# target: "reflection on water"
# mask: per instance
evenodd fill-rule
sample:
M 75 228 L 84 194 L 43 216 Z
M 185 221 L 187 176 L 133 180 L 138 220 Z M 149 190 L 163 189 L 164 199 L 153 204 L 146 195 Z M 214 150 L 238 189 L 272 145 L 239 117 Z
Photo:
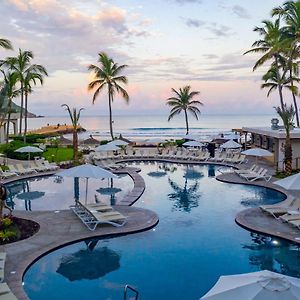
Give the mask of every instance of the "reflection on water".
M 56 271 L 70 281 L 79 281 L 85 279 L 91 280 L 98 279 L 104 276 L 109 273 L 114 271 L 120 268 L 120 260 L 121 256 L 116 252 L 110 249 L 106 246 L 100 247 L 96 247 L 98 240 L 93 240 L 86 244 L 88 248 L 79 250 L 74 253 L 62 256 L 60 264 Z
M 286 241 L 276 238 L 269 237 L 254 233 L 250 233 L 251 239 L 251 244 L 243 244 L 242 247 L 250 251 L 249 258 L 249 263 L 257 267 L 261 270 L 268 270 L 280 273 L 287 275 L 296 277 L 300 277 L 300 250 L 298 246 L 291 244 Z
M 198 181 L 189 186 L 188 185 L 188 180 L 186 177 L 183 187 L 179 186 L 176 182 L 168 178 L 168 181 L 174 192 L 168 194 L 169 199 L 174 202 L 173 209 L 181 211 L 190 212 L 192 208 L 198 207 L 198 200 L 200 197 L 200 195 L 198 191 L 199 185 Z

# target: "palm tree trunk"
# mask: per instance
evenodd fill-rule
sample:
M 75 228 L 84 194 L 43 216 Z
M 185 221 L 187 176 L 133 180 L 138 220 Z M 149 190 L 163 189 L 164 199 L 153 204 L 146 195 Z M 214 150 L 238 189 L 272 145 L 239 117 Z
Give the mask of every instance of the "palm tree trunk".
M 287 132 L 285 146 L 285 171 L 288 175 L 292 173 L 292 149 L 290 136 L 289 132 Z
M 21 103 L 20 108 L 21 106 L 20 117 L 19 131 L 19 135 L 22 135 L 22 127 L 23 115 L 24 97 L 23 84 L 21 81 Z
M 190 133 L 189 132 L 189 128 L 188 119 L 187 112 L 188 111 L 184 110 L 185 115 L 186 129 L 186 134 Z
M 280 76 L 279 66 L 278 59 L 277 55 L 275 55 L 275 59 L 276 71 L 278 86 L 279 95 L 280 97 L 281 109 L 284 110 L 284 103 L 283 99 L 282 86 Z
M 74 126 L 73 131 L 73 152 L 74 150 L 73 155 L 73 161 L 76 163 L 78 159 L 78 139 L 77 130 L 77 126 Z
M 28 114 L 27 114 L 28 98 L 28 94 L 29 93 L 25 92 L 25 108 L 24 123 L 24 143 L 26 143 L 27 127 L 28 124 L 27 123 Z
M 113 132 L 113 127 L 112 122 L 113 124 L 112 115 L 112 106 L 111 108 L 112 102 L 112 97 L 111 88 L 110 85 L 108 89 L 109 97 L 109 117 L 110 133 L 112 141 L 114 139 Z
M 9 128 L 11 113 L 11 106 L 12 100 L 13 99 L 9 98 L 8 109 L 7 121 L 6 136 L 6 144 L 8 144 L 9 136 Z

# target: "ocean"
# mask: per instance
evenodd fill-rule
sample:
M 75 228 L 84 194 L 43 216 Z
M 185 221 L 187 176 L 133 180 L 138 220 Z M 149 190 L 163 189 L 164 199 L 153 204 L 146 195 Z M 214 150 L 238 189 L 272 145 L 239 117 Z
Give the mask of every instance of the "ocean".
M 119 136 L 121 133 L 123 137 L 137 140 L 141 140 L 146 138 L 159 137 L 167 139 L 173 138 L 174 139 L 183 137 L 186 131 L 184 118 L 181 116 L 176 117 L 168 123 L 167 119 L 167 115 L 147 115 L 119 116 L 117 115 L 113 117 L 114 136 Z M 228 133 L 234 128 L 241 128 L 244 126 L 270 126 L 272 118 L 277 116 L 271 115 L 201 115 L 198 121 L 191 117 L 189 118 L 190 132 L 191 133 L 200 135 L 203 139 L 222 133 Z M 80 140 L 87 138 L 91 135 L 97 139 L 106 139 L 110 138 L 108 116 L 86 116 L 82 115 L 80 119 L 80 123 L 87 131 L 79 135 Z M 61 124 L 70 124 L 69 117 L 46 116 L 42 118 L 34 118 L 28 119 L 29 129 L 36 129 L 48 124 L 52 125 Z

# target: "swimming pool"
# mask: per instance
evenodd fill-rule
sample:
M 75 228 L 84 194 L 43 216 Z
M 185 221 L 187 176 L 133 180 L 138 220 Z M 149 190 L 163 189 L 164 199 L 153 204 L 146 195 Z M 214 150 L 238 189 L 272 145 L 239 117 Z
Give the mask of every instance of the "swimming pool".
M 52 175 L 15 181 L 6 185 L 8 192 L 8 197 L 7 204 L 12 208 L 18 210 L 35 210 L 39 211 L 44 210 L 54 210 L 69 209 L 69 206 L 74 204 L 75 198 L 81 200 L 84 204 L 85 200 L 86 179 L 82 178 L 71 178 Z M 133 189 L 133 180 L 127 175 L 118 175 L 120 178 L 111 180 L 89 179 L 88 188 L 88 194 L 87 201 L 90 202 L 94 201 L 94 194 L 98 195 L 102 201 L 112 204 L 114 204 L 125 195 Z
M 234 220 L 236 213 L 247 207 L 273 203 L 284 200 L 284 196 L 276 191 L 259 187 L 221 183 L 214 178 L 217 167 L 211 165 L 191 166 L 161 163 L 135 163 L 140 169 L 146 183 L 145 193 L 135 205 L 153 210 L 158 213 L 161 222 L 150 231 L 115 238 L 98 240 L 88 240 L 67 246 L 50 253 L 40 259 L 30 267 L 24 276 L 24 288 L 31 299 L 47 300 L 60 299 L 122 299 L 124 285 L 129 284 L 138 289 L 142 300 L 180 300 L 196 300 L 211 288 L 220 275 L 241 273 L 267 269 L 294 276 L 300 277 L 299 251 L 297 247 L 282 240 L 276 240 L 249 232 L 239 227 Z

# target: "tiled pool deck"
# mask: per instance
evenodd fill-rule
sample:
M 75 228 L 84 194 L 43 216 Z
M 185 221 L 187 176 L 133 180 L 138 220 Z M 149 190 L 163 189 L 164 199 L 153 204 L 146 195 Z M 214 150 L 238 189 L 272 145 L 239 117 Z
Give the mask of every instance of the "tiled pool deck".
M 15 216 L 22 218 L 30 219 L 39 223 L 40 229 L 37 234 L 28 239 L 7 245 L 0 246 L 0 251 L 6 251 L 8 255 L 5 270 L 5 282 L 7 282 L 18 299 L 24 300 L 28 298 L 24 291 L 22 284 L 22 277 L 27 268 L 37 259 L 44 254 L 69 243 L 91 237 L 104 237 L 118 235 L 128 234 L 149 229 L 155 226 L 158 222 L 158 216 L 153 212 L 148 210 L 131 207 L 131 205 L 137 201 L 143 193 L 145 189 L 145 183 L 142 177 L 138 173 L 138 169 L 130 167 L 115 171 L 116 174 L 121 173 L 127 173 L 134 181 L 134 189 L 122 199 L 116 209 L 128 217 L 127 223 L 122 227 L 100 226 L 93 232 L 89 231 L 71 211 L 65 210 L 56 213 L 53 211 L 33 212 L 19 211 L 14 213 Z M 236 217 L 236 222 L 243 227 L 253 231 L 287 239 L 295 243 L 300 244 L 300 230 L 283 223 L 265 214 L 258 208 L 251 208 L 240 212 Z M 233 173 L 225 173 L 217 176 L 217 180 L 230 183 L 243 184 L 250 184 Z M 289 192 L 273 184 L 273 179 L 269 182 L 262 180 L 251 183 L 253 185 L 263 186 L 275 189 L 282 192 L 288 196 L 300 196 Z M 152 160 L 179 163 L 196 163 L 191 161 L 181 160 L 149 159 Z M 49 172 L 42 175 L 49 175 L 54 174 L 54 172 Z M 198 162 L 198 164 L 206 164 L 211 162 Z M 23 178 L 25 177 L 19 177 L 5 182 Z M 219 163 L 213 164 L 222 166 L 225 164 Z M 37 174 L 30 177 L 33 177 L 41 174 Z

